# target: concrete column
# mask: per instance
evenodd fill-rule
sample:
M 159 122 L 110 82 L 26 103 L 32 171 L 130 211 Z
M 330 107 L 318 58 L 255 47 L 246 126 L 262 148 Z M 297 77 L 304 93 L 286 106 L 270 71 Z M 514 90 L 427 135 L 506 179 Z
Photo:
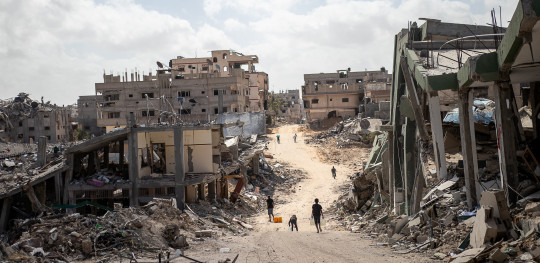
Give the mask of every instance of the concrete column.
M 495 107 L 495 114 L 498 149 L 499 163 L 501 174 L 501 182 L 509 203 L 515 202 L 517 198 L 516 193 L 508 188 L 517 189 L 518 180 L 517 165 L 515 138 L 515 127 L 512 120 L 513 115 L 512 106 L 512 99 L 513 99 L 511 86 L 507 83 L 499 83 L 494 87 Z
M 13 201 L 11 197 L 7 197 L 3 199 L 2 204 L 2 211 L 0 217 L 0 233 L 4 233 L 7 229 L 11 209 L 12 201 Z
M 394 147 L 394 134 L 391 130 L 388 133 L 388 158 L 389 156 L 388 164 L 389 186 L 389 190 L 390 200 L 389 200 L 391 207 L 391 209 L 396 207 L 395 198 L 395 190 L 394 169 L 393 165 Z
M 217 180 L 214 180 L 208 183 L 208 198 L 210 202 L 215 201 L 216 197 L 217 187 L 216 189 L 217 184 Z
M 432 93 L 428 93 L 429 99 L 428 97 L 429 105 L 430 119 L 432 135 L 432 139 L 434 151 L 435 159 L 436 171 L 438 179 L 447 179 L 447 171 L 445 155 L 444 141 L 441 116 L 440 109 L 440 102 L 439 97 L 437 91 Z
M 478 203 L 478 199 L 476 191 L 478 168 L 476 144 L 474 125 L 474 119 L 472 110 L 473 98 L 470 94 L 471 90 L 461 90 L 459 93 L 459 110 L 460 132 L 464 171 L 465 184 L 467 191 L 466 190 L 467 202 L 469 209 L 473 209 Z
M 188 203 L 195 203 L 197 200 L 197 190 L 195 185 L 189 185 L 185 186 L 185 202 Z M 177 202 L 178 204 L 178 201 Z
M 43 136 L 40 136 L 38 139 L 38 149 L 37 160 L 38 166 L 44 166 L 46 163 L 46 155 L 47 141 L 47 137 Z
M 62 188 L 62 175 L 61 173 L 57 173 L 54 178 L 55 188 L 55 199 L 58 204 L 62 203 L 61 202 Z
M 174 127 L 174 149 L 175 171 L 175 192 L 177 204 L 177 208 L 181 210 L 185 209 L 184 205 L 186 200 L 185 195 L 185 191 L 184 182 L 185 178 L 184 161 L 184 154 L 183 131 L 183 127 Z
M 416 135 L 416 122 L 406 117 L 406 122 L 404 128 L 404 143 L 403 154 L 404 158 L 403 161 L 404 177 L 405 181 L 404 186 L 404 194 L 406 214 L 410 216 L 411 208 L 411 202 L 416 172 L 416 160 L 415 156 L 417 155 L 415 151 Z
M 128 136 L 128 143 L 129 149 L 128 147 L 129 154 L 128 152 L 129 174 L 129 178 L 132 183 L 130 191 L 130 206 L 139 206 L 139 199 L 138 201 L 139 194 L 139 175 L 140 167 L 138 151 L 138 145 L 137 132 L 135 128 L 131 128 L 131 132 Z
M 206 194 L 206 192 L 205 183 L 201 183 L 197 185 L 198 199 L 201 200 L 205 200 Z
M 63 204 L 68 204 L 69 198 L 69 194 L 68 190 L 70 183 L 72 179 L 74 168 L 74 163 L 75 155 L 71 153 L 67 155 L 66 166 L 68 167 L 64 180 L 64 186 L 65 186 L 63 190 Z
M 223 198 L 222 195 L 222 186 L 221 179 L 217 179 L 216 182 L 216 199 L 221 200 Z

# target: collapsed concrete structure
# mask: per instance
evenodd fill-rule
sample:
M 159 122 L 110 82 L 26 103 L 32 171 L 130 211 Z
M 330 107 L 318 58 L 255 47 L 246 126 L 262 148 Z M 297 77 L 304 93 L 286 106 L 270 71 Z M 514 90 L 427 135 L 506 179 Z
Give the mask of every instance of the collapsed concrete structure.
M 538 141 L 540 137 L 540 106 L 539 101 L 540 65 L 536 54 L 540 52 L 540 1 L 522 0 L 518 4 L 508 28 L 447 23 L 428 18 L 420 27 L 413 23 L 396 35 L 395 42 L 390 124 L 380 126 L 383 133 L 377 137 L 362 176 L 375 179 L 378 187 L 375 198 L 358 205 L 363 213 L 372 209 L 371 204 L 382 198 L 388 200 L 396 217 L 390 221 L 388 215 L 377 219 L 370 227 L 376 228 L 378 224 L 387 223 L 392 230 L 387 233 L 391 244 L 406 238 L 421 244 L 412 248 L 446 246 L 442 240 L 467 237 L 458 248 L 446 248 L 442 251 L 464 251 L 470 244 L 473 248 L 455 257 L 458 263 L 489 258 L 496 262 L 502 262 L 509 257 L 522 256 L 521 252 L 499 249 L 503 246 L 522 249 L 524 258 L 539 259 L 535 246 L 525 247 L 525 243 L 534 241 L 534 232 L 539 230 L 537 207 L 540 199 L 540 152 Z M 456 226 L 459 231 L 445 232 L 444 227 Z M 443 122 L 442 114 L 447 114 L 447 122 Z M 515 215 L 514 221 L 509 218 L 511 213 Z M 440 259 L 449 256 L 443 253 Z M 471 215 L 476 217 L 466 221 Z
M 72 128 L 72 122 L 73 118 L 71 111 L 68 107 L 62 107 L 55 105 L 43 101 L 39 102 L 30 98 L 28 94 L 24 93 L 20 93 L 15 98 L 0 102 L 0 139 L 11 142 L 30 143 L 36 142 L 39 137 L 45 136 L 48 142 L 53 143 L 70 141 L 73 140 Z
M 302 100 L 300 97 L 300 90 L 285 90 L 287 91 L 282 91 L 271 94 L 270 103 L 276 105 L 269 107 L 273 110 L 277 111 L 276 116 L 282 119 L 287 122 L 298 123 L 303 119 L 304 115 Z

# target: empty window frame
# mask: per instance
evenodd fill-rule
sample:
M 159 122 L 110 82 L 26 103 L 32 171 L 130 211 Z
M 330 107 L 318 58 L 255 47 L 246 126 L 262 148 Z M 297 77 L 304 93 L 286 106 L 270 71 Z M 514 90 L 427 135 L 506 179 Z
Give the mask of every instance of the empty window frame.
M 341 83 L 341 86 L 342 90 L 348 90 L 348 83 Z
M 181 97 L 190 97 L 191 92 L 189 91 L 180 91 L 179 93 L 178 91 L 178 96 Z
M 313 104 L 318 104 L 319 100 L 320 99 L 312 99 L 311 102 Z
M 155 116 L 155 111 L 153 110 L 146 110 L 142 111 L 142 116 L 146 117 L 149 116 Z
M 191 109 L 179 109 L 179 113 L 183 115 L 186 114 L 191 114 Z
M 120 112 L 109 112 L 107 113 L 108 119 L 119 118 L 120 118 Z
M 349 102 L 349 98 L 342 98 L 342 102 Z
M 218 96 L 219 94 L 219 89 L 215 89 L 217 90 L 214 90 L 214 96 Z M 226 95 L 226 90 L 222 90 L 222 94 L 225 95 Z

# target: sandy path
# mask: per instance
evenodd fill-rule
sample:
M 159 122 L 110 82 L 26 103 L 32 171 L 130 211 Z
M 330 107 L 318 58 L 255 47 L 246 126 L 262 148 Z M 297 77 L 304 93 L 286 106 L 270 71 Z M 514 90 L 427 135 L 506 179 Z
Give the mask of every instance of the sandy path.
M 288 125 L 280 128 L 270 135 L 274 140 L 269 144 L 269 153 L 274 155 L 275 160 L 287 162 L 296 168 L 304 169 L 308 173 L 307 178 L 300 182 L 295 188 L 296 192 L 289 195 L 277 192 L 273 197 L 276 202 L 274 212 L 276 216 L 282 216 L 284 222 L 280 224 L 269 223 L 266 211 L 250 221 L 255 227 L 255 231 L 245 236 L 227 236 L 216 239 L 206 239 L 203 244 L 197 245 L 186 251 L 186 255 L 205 262 L 217 262 L 226 258 L 232 259 L 239 253 L 238 262 L 403 262 L 407 261 L 424 262 L 432 261 L 417 254 L 410 254 L 404 255 L 394 254 L 387 248 L 374 246 L 372 241 L 364 238 L 359 234 L 342 231 L 325 230 L 321 233 L 317 233 L 314 227 L 309 225 L 309 219 L 314 198 L 319 198 L 324 211 L 339 195 L 338 186 L 348 181 L 348 177 L 353 171 L 337 166 L 337 180 L 331 177 L 331 165 L 319 162 L 315 149 L 304 144 L 304 137 L 302 133 L 298 133 L 297 143 L 293 142 L 293 134 L 298 130 L 299 125 Z M 299 232 L 288 232 L 287 227 L 288 218 L 295 213 L 299 219 Z M 231 248 L 229 253 L 220 253 L 219 248 Z M 281 144 L 277 144 L 275 137 L 278 132 L 281 137 Z M 327 222 L 331 225 L 337 222 Z
M 339 195 L 338 187 L 347 181 L 349 176 L 353 172 L 343 167 L 336 166 L 337 172 L 336 180 L 332 178 L 331 173 L 332 165 L 323 163 L 318 160 L 315 148 L 310 147 L 304 143 L 304 134 L 296 131 L 299 126 L 295 125 L 281 127 L 271 135 L 272 141 L 268 146 L 270 154 L 274 155 L 274 160 L 287 162 L 296 168 L 307 171 L 307 178 L 295 187 L 296 192 L 286 196 L 281 196 L 278 192 L 272 197 L 276 202 L 274 210 L 274 215 L 283 217 L 284 223 L 287 223 L 292 214 L 296 214 L 299 220 L 300 231 L 315 231 L 314 226 L 308 227 L 311 214 L 311 208 L 315 198 L 319 199 L 320 203 L 323 207 L 323 213 Z M 268 215 L 262 215 L 257 218 L 257 225 L 260 231 L 286 230 L 286 224 L 265 224 L 268 220 Z M 275 139 L 278 133 L 282 141 L 279 145 Z M 293 134 L 297 132 L 297 143 L 293 142 Z M 285 201 L 285 204 L 281 205 L 281 201 Z

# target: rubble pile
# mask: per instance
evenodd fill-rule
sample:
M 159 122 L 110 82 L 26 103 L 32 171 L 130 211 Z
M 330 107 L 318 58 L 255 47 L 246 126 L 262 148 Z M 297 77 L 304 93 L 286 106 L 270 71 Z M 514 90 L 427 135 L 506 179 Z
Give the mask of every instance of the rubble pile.
M 261 209 L 251 206 L 253 203 L 247 194 L 234 204 L 227 201 L 211 203 L 205 201 L 195 204 L 191 204 L 186 208 L 185 213 L 175 208 L 176 204 L 174 199 L 156 199 L 141 207 L 121 208 L 121 204 L 115 204 L 115 210 L 106 212 L 103 216 L 72 214 L 58 214 L 22 220 L 18 220 L 7 236 L 4 236 L 1 244 L 3 259 L 12 260 L 34 261 L 43 260 L 56 260 L 71 261 L 91 258 L 94 260 L 115 261 L 121 258 L 143 257 L 156 258 L 160 252 L 174 251 L 178 249 L 189 249 L 190 244 L 197 245 L 202 245 L 207 238 L 216 238 L 220 236 L 231 234 L 236 235 L 245 235 L 253 227 L 245 222 L 245 217 L 256 213 Z M 259 199 L 264 202 L 263 198 Z
M 45 110 L 49 108 L 54 107 L 49 101 L 45 103 L 44 101 L 40 102 L 33 100 L 29 97 L 29 94 L 21 92 L 18 96 L 13 99 L 7 100 L 0 100 L 0 125 L 3 129 L 8 130 L 13 127 L 13 123 L 10 122 L 10 120 L 20 120 L 28 118 L 33 118 L 37 112 L 37 110 Z
M 465 202 L 465 189 L 463 179 L 455 177 L 430 188 L 422 200 L 420 211 L 413 215 L 397 215 L 389 209 L 389 199 L 376 191 L 360 208 L 352 209 L 350 193 L 346 193 L 332 205 L 328 213 L 333 215 L 330 220 L 340 222 L 335 228 L 339 230 L 348 230 L 355 233 L 361 233 L 376 240 L 378 245 L 391 247 L 397 253 L 421 252 L 430 254 L 433 259 L 457 262 L 479 262 L 486 261 L 501 262 L 519 260 L 531 261 L 540 259 L 540 204 L 540 192 L 535 193 L 519 201 L 517 205 L 511 209 L 507 207 L 504 192 L 499 190 L 484 190 L 477 210 L 469 211 Z M 357 176 L 354 187 L 360 181 Z M 342 188 L 344 192 L 351 190 Z
M 327 130 L 317 134 L 308 140 L 306 140 L 306 143 L 318 144 L 322 144 L 329 138 L 335 138 L 337 143 L 337 148 L 342 148 L 354 146 L 366 147 L 370 147 L 377 133 L 369 130 L 370 122 L 368 119 L 355 118 L 338 122 L 334 126 Z
M 267 163 L 263 156 L 260 160 L 263 160 L 263 165 L 260 166 L 259 173 L 260 176 L 252 176 L 253 180 L 250 181 L 253 187 L 248 185 L 248 190 L 254 190 L 257 186 L 263 194 L 270 194 L 278 190 L 287 193 L 294 191 L 293 186 L 301 181 L 306 175 L 305 171 L 297 169 L 292 169 L 288 163 L 280 162 Z

